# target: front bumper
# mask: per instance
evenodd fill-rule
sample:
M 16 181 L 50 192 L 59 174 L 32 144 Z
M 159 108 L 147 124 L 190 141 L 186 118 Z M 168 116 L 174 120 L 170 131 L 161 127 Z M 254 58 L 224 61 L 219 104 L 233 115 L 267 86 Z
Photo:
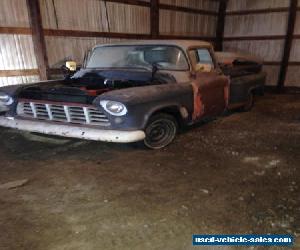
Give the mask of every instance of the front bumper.
M 144 139 L 145 135 L 144 131 L 140 130 L 132 131 L 108 130 L 72 125 L 57 124 L 40 121 L 25 120 L 21 119 L 1 116 L 0 119 L 0 126 L 17 129 L 25 131 L 34 132 L 45 134 L 82 139 L 108 142 L 127 143 L 140 141 Z

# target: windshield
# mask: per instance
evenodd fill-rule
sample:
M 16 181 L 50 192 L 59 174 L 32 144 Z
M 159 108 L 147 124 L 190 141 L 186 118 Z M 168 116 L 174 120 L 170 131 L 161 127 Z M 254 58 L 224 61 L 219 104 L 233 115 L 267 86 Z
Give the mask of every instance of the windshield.
M 160 69 L 167 70 L 179 70 L 184 71 L 190 69 L 185 56 L 182 51 L 177 47 L 173 46 L 149 45 L 138 45 L 130 46 L 105 46 L 96 48 L 93 52 L 91 56 L 86 65 L 86 68 L 138 68 L 151 69 L 154 64 Z

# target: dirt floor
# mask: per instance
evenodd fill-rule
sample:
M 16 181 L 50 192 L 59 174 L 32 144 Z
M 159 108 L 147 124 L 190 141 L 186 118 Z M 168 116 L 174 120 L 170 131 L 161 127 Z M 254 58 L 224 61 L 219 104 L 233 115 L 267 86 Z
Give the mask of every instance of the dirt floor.
M 0 249 L 61 250 L 81 249 L 86 250 L 95 249 L 167 249 L 247 249 L 242 247 L 234 248 L 192 247 L 192 234 L 214 234 L 287 233 L 295 235 L 297 240 L 293 249 L 300 249 L 300 197 L 299 192 L 300 170 L 300 95 L 268 95 L 258 98 L 253 111 L 246 113 L 233 113 L 189 130 L 179 135 L 175 143 L 163 150 L 151 151 L 129 145 L 121 145 L 55 138 L 47 138 L 6 129 L 0 129 L 0 184 L 18 180 L 29 179 L 23 186 L 12 189 L 0 185 Z M 273 247 L 265 249 L 281 249 Z

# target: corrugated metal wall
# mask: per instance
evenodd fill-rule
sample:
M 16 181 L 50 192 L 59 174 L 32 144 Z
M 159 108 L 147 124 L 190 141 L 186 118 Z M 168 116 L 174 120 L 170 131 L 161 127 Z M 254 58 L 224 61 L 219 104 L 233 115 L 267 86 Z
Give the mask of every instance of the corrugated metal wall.
M 33 45 L 31 35 L 4 34 L 0 34 L 0 70 L 22 70 L 26 69 L 28 70 L 37 68 L 36 60 L 33 49 Z M 26 1 L 24 0 L 0 0 L 0 26 L 5 27 L 29 27 L 28 12 L 27 14 Z M 4 77 L 0 75 L 0 86 L 21 83 L 25 83 L 38 80 L 38 76 L 34 75 L 32 76 Z
M 96 44 L 108 43 L 122 40 L 118 38 L 104 38 L 99 32 L 139 35 L 150 38 L 151 23 L 150 0 L 142 0 L 142 5 L 120 3 L 112 1 L 96 0 L 38 0 L 40 4 L 43 27 L 46 33 L 45 39 L 48 58 L 50 68 L 59 68 L 66 59 L 73 59 L 81 63 L 85 51 Z M 282 59 L 288 16 L 289 0 L 229 0 L 227 10 L 224 35 L 224 50 L 246 52 L 262 57 L 266 62 L 264 67 L 268 75 L 268 85 L 277 85 L 280 64 Z M 38 80 L 37 72 L 37 64 L 34 52 L 26 4 L 26 0 L 0 0 L 0 27 L 10 27 L 25 28 L 28 32 L 0 32 L 0 86 L 9 84 L 24 83 L 34 80 Z M 159 32 L 162 37 L 200 37 L 214 39 L 216 35 L 217 17 L 219 2 L 211 0 L 160 0 L 159 19 Z M 285 86 L 299 86 L 300 44 L 300 11 L 298 11 L 294 38 Z M 280 10 L 267 13 L 249 13 L 252 11 L 274 9 Z M 50 31 L 69 31 L 67 35 L 50 32 Z M 85 37 L 85 32 L 96 32 L 96 34 Z M 10 77 L 4 77 L 5 71 L 9 71 Z M 19 70 L 25 70 L 21 77 Z M 70 35 L 70 31 L 76 33 Z
M 205 0 L 160 0 L 161 5 L 162 4 L 166 4 L 171 5 L 184 7 L 196 9 L 200 10 L 204 10 L 217 11 L 219 6 L 219 4 L 217 1 Z
M 40 0 L 43 11 L 43 22 L 44 28 L 69 29 L 91 31 L 117 32 L 121 33 L 146 34 L 150 35 L 150 7 L 138 6 L 95 0 Z M 214 36 L 216 27 L 216 17 L 188 13 L 170 10 L 160 10 L 160 34 L 164 35 L 193 36 Z M 83 56 L 86 49 L 96 44 L 107 43 L 122 40 L 120 39 L 97 38 L 55 37 L 46 37 L 47 47 L 50 67 L 56 67 L 66 58 L 73 58 L 79 61 L 83 60 Z M 187 0 L 181 1 L 177 0 L 176 5 L 197 9 L 204 9 L 217 11 L 218 3 L 210 0 Z M 73 3 L 66 16 L 64 11 L 60 12 L 54 9 L 63 9 L 63 6 L 68 5 L 68 1 Z M 161 0 L 160 3 L 165 4 L 174 4 L 174 2 L 169 0 Z M 81 2 L 74 5 L 74 1 Z
M 215 36 L 217 18 L 213 16 L 207 15 L 203 15 L 187 13 L 176 11 L 164 10 L 160 10 L 160 20 L 161 18 L 160 27 L 160 33 L 163 35 L 170 35 L 170 34 L 174 35 L 195 36 L 206 36 L 211 37 Z
M 6 27 L 4 26 L 13 27 L 29 27 L 29 21 L 27 12 L 26 1 L 24 0 L 1 0 L 0 3 L 0 20 L 1 26 Z
M 287 7 L 288 7 L 289 3 L 289 1 L 287 0 L 229 0 L 228 4 L 227 11 L 232 11 L 249 10 L 253 10 L 270 8 Z
M 150 8 L 142 6 L 137 6 L 97 0 L 40 0 L 41 9 L 44 29 L 72 30 L 106 32 L 132 33 L 137 34 L 150 34 Z M 120 41 L 120 39 L 99 38 L 89 37 L 68 37 L 46 36 L 46 45 L 50 68 L 59 68 L 66 59 L 72 59 L 81 62 L 87 49 L 97 44 L 108 43 L 116 41 Z
M 114 32 L 131 33 L 135 33 L 139 34 L 144 33 L 148 34 L 150 31 L 150 12 L 148 7 L 139 6 L 96 0 L 40 0 L 40 4 L 41 8 L 44 28 L 72 30 L 95 31 Z
M 293 41 L 290 59 L 290 62 L 300 62 L 300 11 L 297 11 L 297 15 L 294 34 L 298 38 L 293 40 Z M 289 65 L 285 84 L 289 86 L 295 86 L 300 87 L 300 63 L 297 65 Z M 300 7 L 300 1 L 298 1 L 298 7 Z
M 59 68 L 67 60 L 74 60 L 77 62 L 82 62 L 85 52 L 90 48 L 98 44 L 102 44 L 116 42 L 122 40 L 120 39 L 98 38 L 91 38 L 69 37 L 46 37 L 46 45 L 47 47 L 49 64 L 51 68 Z
M 195 36 L 201 36 L 214 37 L 216 32 L 217 16 L 211 15 L 188 13 L 183 12 L 179 11 L 165 10 L 161 9 L 160 12 L 160 33 L 164 35 L 172 35 Z M 205 0 L 160 0 L 160 4 L 165 4 L 196 9 L 200 10 L 217 11 L 219 4 L 217 1 Z
M 40 0 L 40 5 L 42 17 L 43 25 L 44 28 L 53 29 L 63 29 L 78 30 L 101 31 L 108 31 L 108 26 L 106 14 L 105 9 L 105 5 L 103 1 L 93 0 L 84 0 L 80 1 L 76 0 Z
M 92 35 L 85 37 L 83 34 L 71 36 L 69 32 L 68 36 L 58 35 L 46 31 L 60 31 L 64 30 L 69 31 L 88 32 L 107 32 L 129 34 L 144 34 L 150 38 L 151 26 L 150 0 L 139 0 L 145 4 L 141 5 L 129 4 L 100 0 L 38 0 L 40 5 L 42 20 L 42 24 L 46 34 L 45 39 L 47 53 L 50 68 L 60 68 L 66 59 L 73 59 L 80 63 L 83 60 L 84 54 L 87 49 L 97 44 L 108 43 L 122 40 Z M 38 80 L 38 75 L 30 76 L 31 72 L 37 74 L 37 65 L 33 47 L 28 15 L 27 11 L 26 0 L 0 0 L 0 27 L 16 27 L 29 28 L 27 34 L 18 34 L 19 31 L 0 34 L 1 53 L 0 58 L 0 86 L 11 84 L 22 83 Z M 160 9 L 159 13 L 160 19 L 159 27 L 161 35 L 194 36 L 201 36 L 214 38 L 215 34 L 217 19 L 217 13 L 219 5 L 218 1 L 206 0 L 160 0 L 160 4 L 165 5 L 177 6 L 185 8 L 178 11 L 167 9 Z M 1 70 L 4 75 L 3 70 L 30 70 L 25 72 L 27 76 L 10 77 L 1 77 Z M 210 11 L 215 13 L 206 15 L 202 13 L 197 13 L 198 10 Z M 9 75 L 20 74 L 20 72 L 9 72 Z M 197 10 L 191 12 L 185 9 L 192 9 Z
M 280 64 L 283 56 L 284 46 L 284 40 L 287 30 L 289 0 L 229 0 L 226 14 L 224 41 L 224 50 L 231 51 L 237 51 L 249 53 L 259 56 L 266 62 L 264 68 L 268 75 L 267 82 L 268 85 L 276 85 L 278 81 L 278 77 L 280 69 Z M 295 66 L 289 65 L 285 86 L 300 86 L 300 71 L 299 65 Z M 294 39 L 290 58 L 290 62 L 300 62 L 300 40 Z M 295 33 L 296 34 L 300 35 L 300 13 L 298 12 Z M 264 10 L 264 13 L 250 13 L 252 10 Z M 268 9 L 279 10 L 272 12 L 267 12 Z

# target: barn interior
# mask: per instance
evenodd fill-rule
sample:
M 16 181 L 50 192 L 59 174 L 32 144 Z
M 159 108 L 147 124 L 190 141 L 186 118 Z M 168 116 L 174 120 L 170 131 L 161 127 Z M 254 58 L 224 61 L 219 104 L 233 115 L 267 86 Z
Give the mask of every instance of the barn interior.
M 300 197 L 299 193 L 300 125 L 300 0 L 0 0 L 0 88 L 20 84 L 26 86 L 31 83 L 64 77 L 63 64 L 71 60 L 81 66 L 88 50 L 97 45 L 139 40 L 180 40 L 205 41 L 211 43 L 216 51 L 247 53 L 263 60 L 263 71 L 267 73 L 265 95 L 255 97 L 255 105 L 250 112 L 230 111 L 218 118 L 205 121 L 181 131 L 173 143 L 164 149 L 156 150 L 146 149 L 137 144 L 117 144 L 59 137 L 19 131 L 0 127 L 0 249 L 41 249 L 45 250 L 98 249 L 193 249 L 192 234 L 288 234 L 294 237 L 293 249 L 300 249 Z M 199 249 L 265 249 L 255 246 L 247 248 L 227 246 L 216 248 L 204 246 Z M 284 247 L 274 246 L 266 249 L 287 249 Z

